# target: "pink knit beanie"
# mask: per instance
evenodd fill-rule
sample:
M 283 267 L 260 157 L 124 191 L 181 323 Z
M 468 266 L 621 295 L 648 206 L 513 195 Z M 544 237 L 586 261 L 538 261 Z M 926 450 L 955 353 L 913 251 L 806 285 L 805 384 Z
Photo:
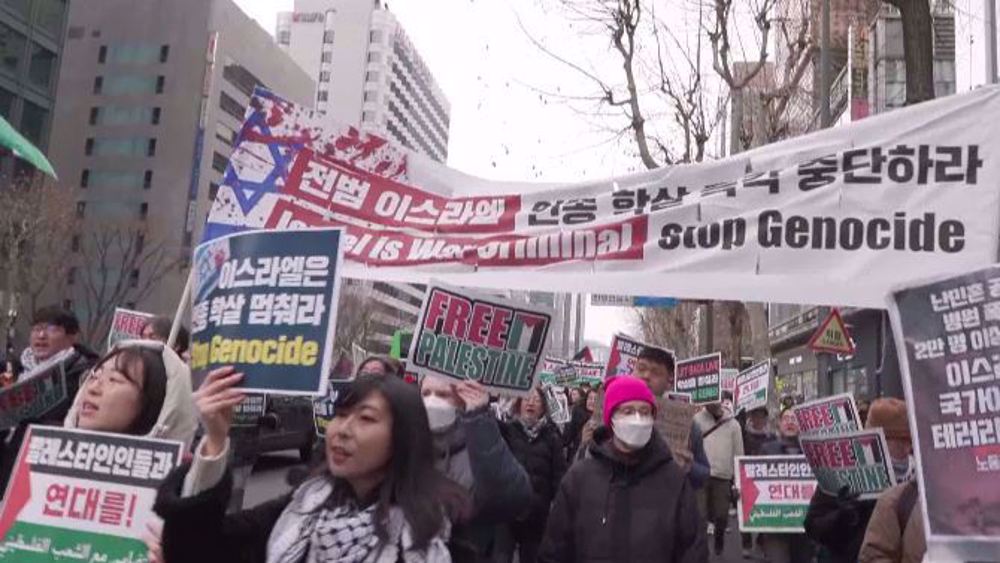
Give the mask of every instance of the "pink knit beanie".
M 603 408 L 603 421 L 605 426 L 610 426 L 611 419 L 615 409 L 621 404 L 632 401 L 643 401 L 652 405 L 655 413 L 656 401 L 654 396 L 644 381 L 631 375 L 624 375 L 608 379 L 606 386 Z

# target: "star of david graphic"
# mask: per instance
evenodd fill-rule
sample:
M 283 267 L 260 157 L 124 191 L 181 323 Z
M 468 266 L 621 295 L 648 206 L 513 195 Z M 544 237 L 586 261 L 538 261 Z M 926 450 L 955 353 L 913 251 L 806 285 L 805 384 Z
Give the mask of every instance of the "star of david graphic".
M 282 145 L 276 142 L 266 144 L 274 164 L 273 167 L 266 177 L 260 183 L 241 179 L 233 166 L 228 166 L 223 183 L 231 187 L 243 214 L 248 214 L 261 200 L 267 193 L 277 193 L 279 189 L 278 180 L 287 178 L 295 147 L 291 146 L 282 154 Z M 257 130 L 261 135 L 270 137 L 272 133 L 265 121 L 265 115 L 263 111 L 255 111 L 248 119 L 247 125 Z

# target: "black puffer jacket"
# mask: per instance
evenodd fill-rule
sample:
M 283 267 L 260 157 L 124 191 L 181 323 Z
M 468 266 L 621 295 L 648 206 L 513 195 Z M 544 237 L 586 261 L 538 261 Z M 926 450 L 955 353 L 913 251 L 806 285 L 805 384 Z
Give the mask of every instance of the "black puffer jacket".
M 628 464 L 612 446 L 610 430 L 601 427 L 594 433 L 594 443 L 590 446 L 591 456 L 574 464 L 562 482 L 550 515 L 539 557 L 540 561 L 558 563 L 581 562 L 652 563 L 705 563 L 708 557 L 704 521 L 697 509 L 692 485 L 673 460 L 665 442 L 655 433 L 647 446 L 638 452 L 635 461 Z
M 501 424 L 501 432 L 515 458 L 526 471 L 531 482 L 534 494 L 530 509 L 520 520 L 525 524 L 544 528 L 551 504 L 567 466 L 562 447 L 562 438 L 557 429 L 551 422 L 546 422 L 535 437 L 531 438 L 520 422 L 516 420 Z
M 829 552 L 831 563 L 856 563 L 872 513 L 877 500 L 860 501 L 843 491 L 838 495 L 830 495 L 817 488 L 811 501 L 805 520 L 806 535 Z

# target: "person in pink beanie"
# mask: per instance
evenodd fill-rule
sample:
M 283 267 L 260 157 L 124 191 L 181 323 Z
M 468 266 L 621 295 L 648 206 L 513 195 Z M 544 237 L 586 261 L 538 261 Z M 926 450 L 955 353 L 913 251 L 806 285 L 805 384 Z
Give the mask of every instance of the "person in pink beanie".
M 633 376 L 620 376 L 607 381 L 603 407 L 603 426 L 595 430 L 589 456 L 573 465 L 562 481 L 551 511 L 539 555 L 539 562 L 566 562 L 603 560 L 654 561 L 669 563 L 705 563 L 708 558 L 704 521 L 698 510 L 693 489 L 684 472 L 673 459 L 668 447 L 653 427 L 657 401 L 644 381 Z

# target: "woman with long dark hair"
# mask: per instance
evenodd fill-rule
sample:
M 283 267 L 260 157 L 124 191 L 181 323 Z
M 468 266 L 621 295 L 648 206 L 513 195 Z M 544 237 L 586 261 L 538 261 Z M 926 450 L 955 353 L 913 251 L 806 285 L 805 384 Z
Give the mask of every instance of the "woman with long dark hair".
M 450 519 L 464 516 L 467 504 L 465 491 L 433 468 L 433 449 L 426 411 L 417 390 L 393 376 L 361 375 L 337 401 L 335 418 L 327 425 L 324 466 L 290 494 L 237 514 L 224 515 L 230 488 L 225 462 L 233 407 L 243 399 L 243 393 L 235 386 L 243 376 L 225 367 L 211 373 L 195 396 L 207 434 L 196 450 L 194 463 L 174 471 L 161 486 L 154 509 L 164 520 L 162 540 L 163 559 L 170 562 L 227 561 L 280 563 L 345 562 L 450 562 L 446 544 Z

